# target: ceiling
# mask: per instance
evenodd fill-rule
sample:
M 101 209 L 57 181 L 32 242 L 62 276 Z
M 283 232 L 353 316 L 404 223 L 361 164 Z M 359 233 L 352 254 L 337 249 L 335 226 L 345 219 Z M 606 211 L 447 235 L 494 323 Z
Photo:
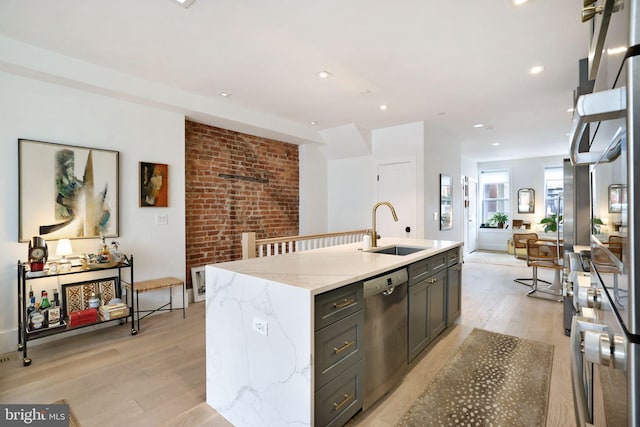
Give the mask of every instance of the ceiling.
M 67 70 L 27 59 L 28 54 L 0 55 L 0 69 L 125 97 L 171 106 L 197 121 L 242 129 L 241 122 L 251 123 L 250 132 L 298 143 L 308 141 L 324 143 L 322 133 L 348 124 L 362 131 L 421 121 L 462 144 L 463 155 L 481 161 L 568 154 L 573 92 L 578 82 L 578 60 L 587 56 L 589 25 L 580 23 L 582 0 L 533 0 L 516 7 L 508 0 L 404 0 L 398 1 L 372 0 L 197 0 L 187 9 L 170 0 L 1 0 L 0 5 L 0 38 L 24 48 L 23 43 L 51 52 L 56 64 L 67 62 Z M 70 70 L 92 69 L 92 77 L 79 78 Z M 535 65 L 544 65 L 543 73 L 531 76 L 528 70 Z M 332 75 L 322 80 L 315 73 L 327 69 Z M 138 92 L 148 84 L 148 95 Z

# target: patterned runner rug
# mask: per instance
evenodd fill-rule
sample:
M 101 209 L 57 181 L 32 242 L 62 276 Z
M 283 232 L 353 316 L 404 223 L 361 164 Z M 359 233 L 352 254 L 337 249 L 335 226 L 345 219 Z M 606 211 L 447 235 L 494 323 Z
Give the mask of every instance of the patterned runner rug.
M 441 369 L 397 425 L 402 427 L 445 426 L 545 426 L 553 356 L 552 345 L 475 328 L 451 359 Z
M 80 427 L 80 425 L 77 421 L 76 417 L 75 416 L 71 410 L 71 408 L 69 408 L 69 427 Z M 60 404 L 69 405 L 67 401 L 65 399 L 61 399 L 53 403 L 56 404 Z

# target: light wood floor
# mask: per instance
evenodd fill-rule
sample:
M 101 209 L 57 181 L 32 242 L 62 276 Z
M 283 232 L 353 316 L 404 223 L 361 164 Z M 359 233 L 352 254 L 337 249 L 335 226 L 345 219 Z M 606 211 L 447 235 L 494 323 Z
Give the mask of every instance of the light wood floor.
M 132 337 L 127 326 L 117 326 L 29 348 L 33 363 L 30 367 L 23 367 L 18 352 L 3 355 L 0 365 L 0 403 L 49 403 L 66 398 L 82 427 L 101 426 L 226 426 L 230 425 L 205 403 L 204 303 L 190 305 L 184 320 L 181 312 L 166 313 L 143 320 L 141 333 Z M 450 328 L 433 343 L 428 352 L 412 368 L 401 384 L 365 414 L 358 415 L 349 426 L 392 427 L 471 331 L 476 327 L 549 343 L 555 346 L 547 426 L 574 426 L 568 346 L 562 323 L 562 304 L 525 297 L 527 288 L 512 281 L 514 277 L 530 276 L 529 268 L 477 263 L 468 260 L 463 266 L 463 313 L 456 326 Z

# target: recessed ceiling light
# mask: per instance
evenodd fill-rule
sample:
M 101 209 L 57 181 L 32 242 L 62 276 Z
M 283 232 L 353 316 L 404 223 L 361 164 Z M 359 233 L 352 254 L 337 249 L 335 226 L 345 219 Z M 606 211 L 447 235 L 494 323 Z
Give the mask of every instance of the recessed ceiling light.
M 612 48 L 608 48 L 607 50 L 607 54 L 610 55 L 614 55 L 626 52 L 627 51 L 627 47 L 625 46 L 620 46 L 618 47 Z
M 574 108 L 568 108 L 567 111 L 569 113 L 573 113 L 575 111 Z
M 388 108 L 389 107 L 385 104 L 380 105 L 380 110 L 387 110 Z
M 498 146 L 501 144 L 497 142 L 495 142 L 491 144 L 493 145 L 491 146 Z
M 309 124 L 312 125 L 317 125 L 317 122 L 315 121 L 310 121 Z
M 512 3 L 517 6 L 521 5 L 527 2 L 527 0 L 513 0 L 513 2 Z
M 222 91 L 224 92 L 220 92 L 219 95 L 223 97 L 230 97 L 231 95 L 230 93 L 226 92 Z
M 544 70 L 544 66 L 540 65 L 538 65 L 530 68 L 529 71 L 530 74 L 539 74 L 543 72 Z
M 329 72 L 325 70 L 324 70 L 317 73 L 316 74 L 318 77 L 323 79 L 326 78 L 330 77 L 332 74 Z
M 187 8 L 192 5 L 195 1 L 196 0 L 173 0 L 180 5 L 185 8 Z
M 484 124 L 480 123 L 476 124 L 474 124 L 473 127 L 476 128 L 480 128 L 484 127 Z

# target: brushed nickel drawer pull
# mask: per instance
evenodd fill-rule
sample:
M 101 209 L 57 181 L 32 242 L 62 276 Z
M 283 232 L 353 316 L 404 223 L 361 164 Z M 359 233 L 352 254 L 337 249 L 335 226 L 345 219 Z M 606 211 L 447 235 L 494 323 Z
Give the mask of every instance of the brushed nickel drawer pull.
M 344 399 L 339 403 L 334 403 L 334 410 L 336 411 L 340 411 L 344 405 L 353 400 L 354 396 L 353 394 L 348 394 L 346 393 L 343 395 Z
M 335 354 L 339 354 L 348 348 L 354 345 L 355 343 L 355 341 L 350 341 L 352 342 L 345 341 L 343 346 L 339 348 L 335 348 L 334 346 L 334 352 Z
M 338 309 L 343 308 L 356 303 L 356 300 L 354 299 L 346 299 L 346 298 L 341 302 L 337 302 L 333 304 L 334 308 Z
M 428 283 L 431 283 L 432 284 L 437 282 L 439 280 L 436 278 L 430 278 L 432 279 L 428 279 Z

